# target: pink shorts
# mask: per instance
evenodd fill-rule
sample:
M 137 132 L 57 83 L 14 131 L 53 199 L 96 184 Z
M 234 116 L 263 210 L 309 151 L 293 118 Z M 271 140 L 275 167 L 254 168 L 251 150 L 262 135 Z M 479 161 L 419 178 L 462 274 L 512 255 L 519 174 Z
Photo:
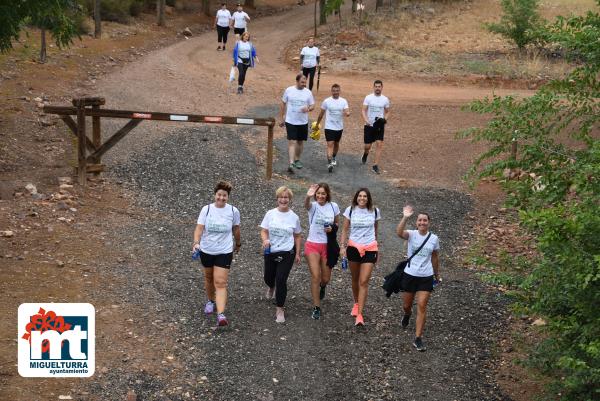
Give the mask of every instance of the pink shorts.
M 321 258 L 325 260 L 327 259 L 327 244 L 325 243 L 316 243 L 308 241 L 306 241 L 305 244 L 304 254 L 307 255 L 314 253 L 316 253 L 320 254 Z

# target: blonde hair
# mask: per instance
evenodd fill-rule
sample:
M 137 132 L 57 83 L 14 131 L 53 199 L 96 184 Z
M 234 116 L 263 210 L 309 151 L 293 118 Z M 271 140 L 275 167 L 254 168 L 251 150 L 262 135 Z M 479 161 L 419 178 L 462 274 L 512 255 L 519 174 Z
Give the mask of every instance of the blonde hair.
M 280 186 L 276 191 L 276 196 L 277 198 L 281 197 L 283 193 L 287 192 L 290 199 L 291 201 L 293 198 L 293 193 L 291 189 L 286 186 Z

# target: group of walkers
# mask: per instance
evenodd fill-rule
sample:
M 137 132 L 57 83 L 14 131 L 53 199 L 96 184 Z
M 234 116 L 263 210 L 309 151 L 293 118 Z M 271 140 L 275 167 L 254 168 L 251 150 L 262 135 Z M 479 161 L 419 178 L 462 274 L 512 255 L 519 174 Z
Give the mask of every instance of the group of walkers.
M 364 315 L 371 275 L 379 259 L 380 234 L 378 228 L 382 216 L 367 188 L 361 188 L 355 193 L 350 206 L 344 210 L 342 224 L 339 205 L 332 201 L 331 188 L 325 183 L 310 185 L 303 203 L 307 213 L 309 228 L 303 251 L 311 276 L 310 290 L 313 304 L 311 317 L 318 321 L 322 316 L 321 302 L 325 296 L 327 286 L 331 279 L 332 271 L 341 256 L 343 267 L 349 264 L 353 300 L 350 313 L 356 326 L 364 326 Z M 220 181 L 214 189 L 214 202 L 201 208 L 194 234 L 193 252 L 198 252 L 204 269 L 207 300 L 204 311 L 207 316 L 217 312 L 217 326 L 226 326 L 228 321 L 225 315 L 227 296 L 227 282 L 233 256 L 242 246 L 240 230 L 240 211 L 227 202 L 232 188 L 231 183 Z M 283 186 L 275 190 L 276 207 L 267 211 L 260 225 L 260 236 L 264 257 L 264 281 L 266 285 L 266 298 L 274 300 L 275 306 L 275 322 L 285 323 L 285 305 L 288 289 L 287 281 L 294 264 L 300 264 L 302 248 L 302 230 L 299 217 L 291 208 L 293 193 L 290 188 Z M 418 213 L 416 222 L 417 230 L 405 230 L 408 219 L 414 214 L 413 207 L 406 205 L 396 231 L 399 237 L 408 241 L 408 253 L 412 257 L 402 277 L 403 301 L 403 315 L 401 327 L 408 328 L 415 298 L 417 303 L 417 314 L 414 346 L 420 351 L 426 350 L 422 338 L 426 317 L 426 309 L 435 280 L 440 281 L 439 268 L 439 241 L 437 236 L 429 232 L 430 216 L 426 213 Z M 341 225 L 341 232 L 338 243 L 338 232 Z

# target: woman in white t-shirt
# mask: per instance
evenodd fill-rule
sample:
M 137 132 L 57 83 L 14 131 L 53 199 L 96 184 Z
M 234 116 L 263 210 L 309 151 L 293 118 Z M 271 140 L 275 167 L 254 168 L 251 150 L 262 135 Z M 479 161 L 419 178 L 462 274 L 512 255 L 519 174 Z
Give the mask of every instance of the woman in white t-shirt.
M 214 25 L 217 31 L 218 37 L 218 46 L 217 50 L 221 50 L 225 51 L 226 49 L 227 38 L 230 28 L 231 21 L 232 17 L 230 12 L 227 8 L 226 3 L 221 3 L 221 8 L 217 11 L 215 19 Z M 222 42 L 222 47 L 220 46 Z
M 334 266 L 328 266 L 328 236 L 335 235 L 339 221 L 339 217 L 340 212 L 339 207 L 336 202 L 331 202 L 331 192 L 328 184 L 324 183 L 320 183 L 311 185 L 306 195 L 304 206 L 308 212 L 309 226 L 309 232 L 308 237 L 305 242 L 305 248 L 304 252 L 309 268 L 311 275 L 311 293 L 313 301 L 312 319 L 320 319 L 321 313 L 321 306 L 320 301 L 324 298 L 326 287 L 331 278 L 331 271 Z
M 397 227 L 397 235 L 408 241 L 408 256 L 415 254 L 405 268 L 402 281 L 404 315 L 401 324 L 403 328 L 407 328 L 410 320 L 413 302 L 416 293 L 418 311 L 417 315 L 414 345 L 418 351 L 425 351 L 427 347 L 423 344 L 422 336 L 426 319 L 427 306 L 433 287 L 434 279 L 439 282 L 441 278 L 439 274 L 439 238 L 434 234 L 429 232 L 430 216 L 422 212 L 417 215 L 417 230 L 405 230 L 406 222 L 413 214 L 413 207 L 406 205 L 403 210 L 403 216 Z
M 352 201 L 352 205 L 345 210 L 341 236 L 340 240 L 341 246 L 340 253 L 342 257 L 347 257 L 350 267 L 352 279 L 352 288 L 354 303 L 351 313 L 355 318 L 355 325 L 360 326 L 364 325 L 363 310 L 366 303 L 369 282 L 374 266 L 378 259 L 378 220 L 382 219 L 379 209 L 374 207 L 370 191 L 366 188 L 361 188 L 355 194 Z
M 238 209 L 227 203 L 232 187 L 229 182 L 219 181 L 214 190 L 214 203 L 205 206 L 201 209 L 194 234 L 193 252 L 200 250 L 200 259 L 204 268 L 206 294 L 208 299 L 204 311 L 207 316 L 213 313 L 216 305 L 218 327 L 227 325 L 228 321 L 224 314 L 227 300 L 227 289 L 228 275 L 233 256 L 233 251 L 238 252 L 241 245 L 240 238 L 240 214 Z M 232 234 L 235 239 L 235 246 L 233 241 Z
M 268 287 L 267 292 L 267 298 L 272 299 L 275 293 L 276 307 L 276 323 L 285 323 L 284 307 L 287 294 L 287 280 L 294 263 L 300 263 L 301 235 L 301 229 L 299 217 L 289 208 L 294 194 L 289 188 L 282 186 L 276 190 L 277 207 L 268 211 L 265 215 L 260 225 L 261 229 L 260 233 L 264 252 L 264 280 Z

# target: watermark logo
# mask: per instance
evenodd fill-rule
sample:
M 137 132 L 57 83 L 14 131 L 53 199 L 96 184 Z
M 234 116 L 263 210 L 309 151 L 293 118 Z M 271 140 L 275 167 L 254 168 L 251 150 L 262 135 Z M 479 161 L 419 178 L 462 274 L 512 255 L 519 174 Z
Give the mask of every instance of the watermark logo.
M 18 313 L 18 370 L 20 375 L 24 377 L 89 377 L 93 375 L 95 367 L 95 308 L 89 303 L 24 303 L 19 306 Z

